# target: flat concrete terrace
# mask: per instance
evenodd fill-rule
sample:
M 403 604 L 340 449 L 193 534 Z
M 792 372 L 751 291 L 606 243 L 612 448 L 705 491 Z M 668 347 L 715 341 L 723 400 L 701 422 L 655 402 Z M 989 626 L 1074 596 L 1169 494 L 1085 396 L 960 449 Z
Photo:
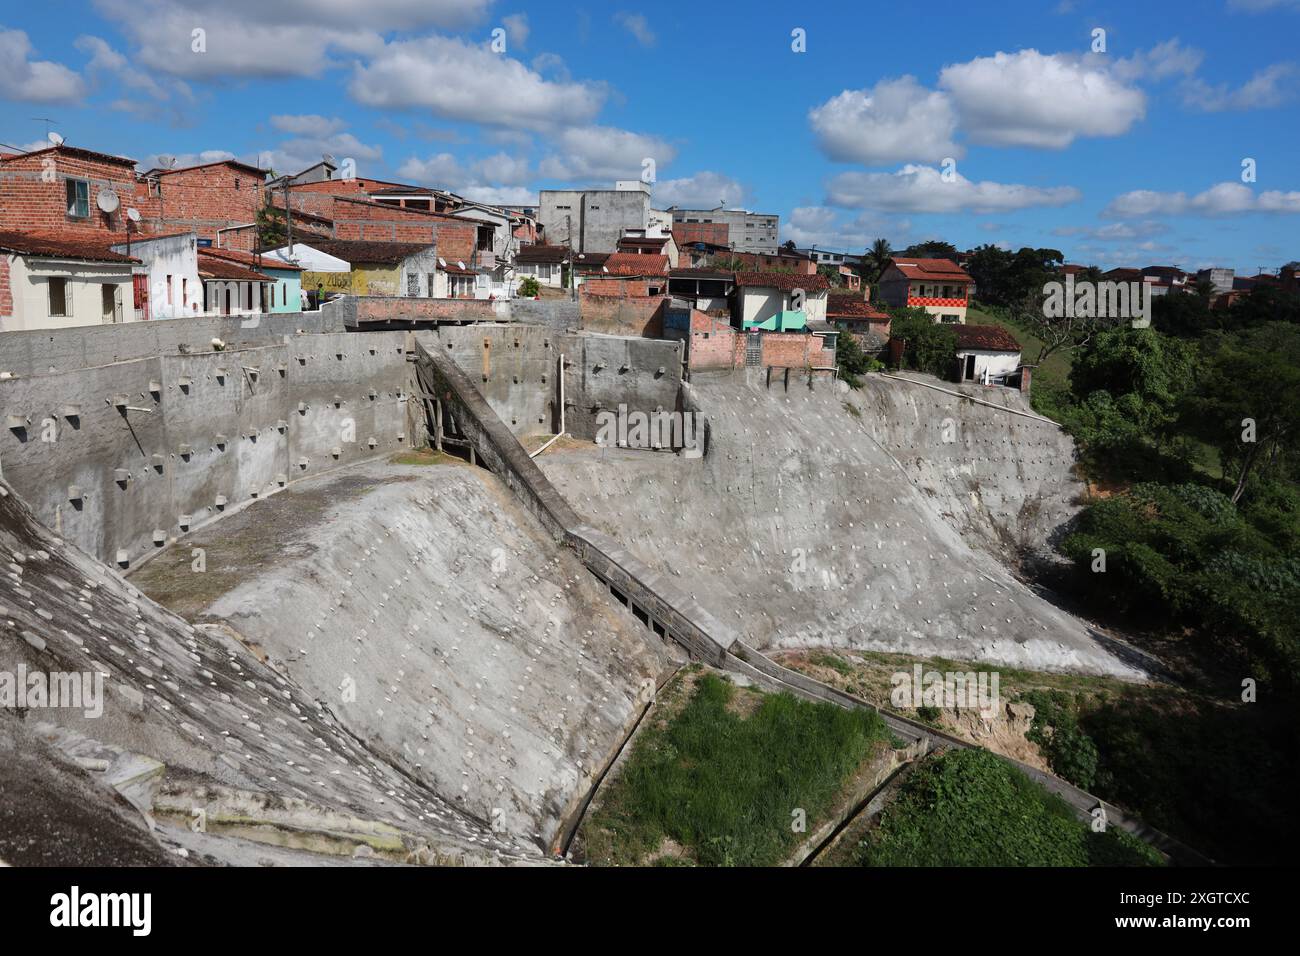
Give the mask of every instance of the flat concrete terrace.
M 841 647 L 994 662 L 1030 669 L 1107 674 L 1140 680 L 1143 671 L 1119 658 L 1090 627 L 1035 595 L 989 553 L 972 547 L 958 530 L 964 522 L 942 515 L 939 501 L 917 488 L 913 476 L 870 432 L 881 428 L 876 400 L 823 380 L 812 387 L 792 374 L 790 388 L 766 383 L 766 371 L 752 370 L 734 375 L 696 376 L 691 385 L 710 426 L 708 456 L 694 460 L 656 451 L 554 447 L 536 461 L 577 510 L 654 569 L 676 577 L 685 591 L 757 648 Z M 971 466 L 988 455 L 979 441 L 979 405 L 962 412 L 972 443 L 945 452 L 949 459 L 968 454 Z M 1013 490 L 1008 482 L 997 492 L 1000 504 L 1011 514 Z M 987 428 L 1004 428 L 1001 418 L 982 424 Z
M 351 733 L 452 805 L 498 830 L 541 848 L 554 846 L 653 694 L 684 656 L 648 631 L 589 574 L 573 553 L 555 543 L 494 475 L 452 459 L 410 454 L 392 461 L 357 465 L 295 484 L 184 538 L 136 572 L 131 580 L 150 596 L 194 621 L 230 629 L 270 665 L 324 704 Z M 200 574 L 192 569 L 200 552 L 206 565 Z

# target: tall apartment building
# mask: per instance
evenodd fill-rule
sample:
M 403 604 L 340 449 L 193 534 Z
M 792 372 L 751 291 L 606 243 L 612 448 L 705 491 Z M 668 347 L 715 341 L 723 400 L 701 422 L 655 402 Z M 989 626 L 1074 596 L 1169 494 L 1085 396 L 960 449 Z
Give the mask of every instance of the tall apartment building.
M 592 253 L 613 253 L 619 241 L 629 230 L 644 236 L 650 224 L 650 198 L 648 186 L 638 181 L 619 182 L 615 189 L 540 190 L 538 222 L 543 229 L 543 237 L 546 243 L 569 247 L 575 252 Z
M 728 225 L 729 240 L 733 251 L 751 253 L 775 253 L 778 245 L 779 219 L 778 215 L 756 213 L 741 209 L 728 209 L 720 207 L 710 210 L 671 208 L 675 228 L 679 224 L 715 223 Z

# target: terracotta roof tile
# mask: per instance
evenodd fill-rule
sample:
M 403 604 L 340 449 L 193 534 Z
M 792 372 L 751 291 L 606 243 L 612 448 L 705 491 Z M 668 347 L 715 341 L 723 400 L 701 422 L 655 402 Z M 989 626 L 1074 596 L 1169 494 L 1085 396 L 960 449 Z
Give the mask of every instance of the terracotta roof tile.
M 140 259 L 112 251 L 110 247 L 112 237 L 88 238 L 39 232 L 0 231 L 0 250 L 19 254 L 61 258 L 74 260 L 125 263 L 139 263 Z
M 1020 352 L 1020 344 L 1010 332 L 999 326 L 958 324 L 952 327 L 956 329 L 958 348 L 991 351 Z
M 908 279 L 920 279 L 930 281 L 956 281 L 969 283 L 974 281 L 960 266 L 947 259 L 895 258 L 891 261 Z
M 515 254 L 514 261 L 520 263 L 563 263 L 569 252 L 565 247 L 557 245 L 538 245 L 522 245 Z
M 302 267 L 290 263 L 264 256 L 257 256 L 251 253 L 223 248 L 199 247 L 199 253 L 205 256 L 224 259 L 254 270 L 261 268 L 271 268 L 283 270 L 302 271 Z
M 668 272 L 668 256 L 662 255 L 627 253 L 613 253 L 605 260 L 604 267 L 610 275 L 623 276 L 666 276 Z
M 395 264 L 414 254 L 436 248 L 433 242 L 394 242 L 359 240 L 330 240 L 316 240 L 310 243 L 311 247 L 351 263 L 360 262 L 364 263 Z
M 737 272 L 735 284 L 739 287 L 762 287 L 775 288 L 788 291 L 798 288 L 814 292 L 830 289 L 827 278 L 819 274 L 806 274 L 775 272 Z

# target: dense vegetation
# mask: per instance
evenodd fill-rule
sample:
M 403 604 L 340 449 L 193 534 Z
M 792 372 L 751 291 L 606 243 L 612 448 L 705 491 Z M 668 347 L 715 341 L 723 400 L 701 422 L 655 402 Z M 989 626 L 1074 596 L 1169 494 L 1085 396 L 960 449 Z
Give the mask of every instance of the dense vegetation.
M 1140 841 L 1117 828 L 1094 833 L 1058 796 L 1050 794 L 1006 761 L 985 750 L 950 750 L 922 761 L 903 785 L 894 802 L 885 808 L 878 826 L 859 843 L 857 861 L 866 866 L 1133 866 L 1160 865 L 1160 856 Z
M 752 695 L 711 674 L 704 674 L 680 712 L 642 730 L 627 763 L 611 783 L 585 829 L 588 856 L 593 863 L 634 864 L 650 859 L 667 839 L 688 851 L 687 862 L 719 866 L 773 865 L 782 861 L 806 835 L 792 829 L 792 810 L 805 810 L 809 830 L 825 814 L 849 776 L 887 735 L 882 719 L 872 711 L 843 709 L 830 704 L 805 702 L 786 694 L 763 695 L 746 717 L 736 695 Z
M 1259 861 L 1277 857 L 1272 848 L 1296 839 L 1297 825 L 1279 810 L 1288 800 L 1282 768 L 1295 765 L 1300 674 L 1300 344 L 1300 297 L 1265 288 L 1228 308 L 1212 308 L 1207 289 L 1175 293 L 1155 299 L 1152 329 L 1097 329 L 1074 351 L 1067 385 L 1039 396 L 1036 407 L 1061 421 L 1078 442 L 1081 470 L 1095 491 L 1060 546 L 1073 570 L 1052 583 L 1081 602 L 1086 612 L 1152 644 L 1186 685 L 1206 695 L 1176 715 L 1134 700 L 1071 711 L 1050 700 L 1035 725 L 1055 772 L 1140 812 L 1148 821 L 1214 853 L 1220 860 Z

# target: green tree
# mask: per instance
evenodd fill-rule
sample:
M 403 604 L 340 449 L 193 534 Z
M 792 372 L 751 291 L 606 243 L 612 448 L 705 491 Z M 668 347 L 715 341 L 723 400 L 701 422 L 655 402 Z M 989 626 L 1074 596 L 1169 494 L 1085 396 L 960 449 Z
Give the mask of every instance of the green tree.
M 277 249 L 287 244 L 287 234 L 283 214 L 268 203 L 257 210 L 255 219 L 258 248 L 263 249 Z
M 1140 435 L 1151 438 L 1158 446 L 1177 416 L 1177 405 L 1191 379 L 1195 361 L 1195 348 L 1186 342 L 1163 335 L 1153 329 L 1121 328 L 1103 330 L 1075 356 L 1070 378 L 1072 393 L 1083 402 L 1098 392 L 1105 392 L 1118 410 Z
M 956 263 L 959 253 L 955 246 L 947 241 L 934 239 L 909 246 L 898 255 L 907 258 L 925 258 L 948 259 Z
M 1232 334 L 1219 336 L 1206 343 L 1206 360 L 1201 374 L 1183 404 L 1181 420 L 1187 430 L 1218 449 L 1226 470 L 1234 466 L 1238 477 L 1231 501 L 1239 501 L 1255 469 L 1270 469 L 1294 459 L 1300 437 L 1300 326 L 1276 322 Z
M 870 284 L 877 282 L 887 267 L 894 254 L 893 250 L 888 240 L 883 238 L 877 238 L 866 251 L 860 264 L 860 275 L 864 283 Z
M 952 378 L 955 372 L 956 332 L 952 326 L 934 322 L 934 317 L 921 308 L 890 308 L 891 319 L 890 338 L 900 338 L 906 341 L 902 359 L 903 367 L 926 372 L 941 378 Z

